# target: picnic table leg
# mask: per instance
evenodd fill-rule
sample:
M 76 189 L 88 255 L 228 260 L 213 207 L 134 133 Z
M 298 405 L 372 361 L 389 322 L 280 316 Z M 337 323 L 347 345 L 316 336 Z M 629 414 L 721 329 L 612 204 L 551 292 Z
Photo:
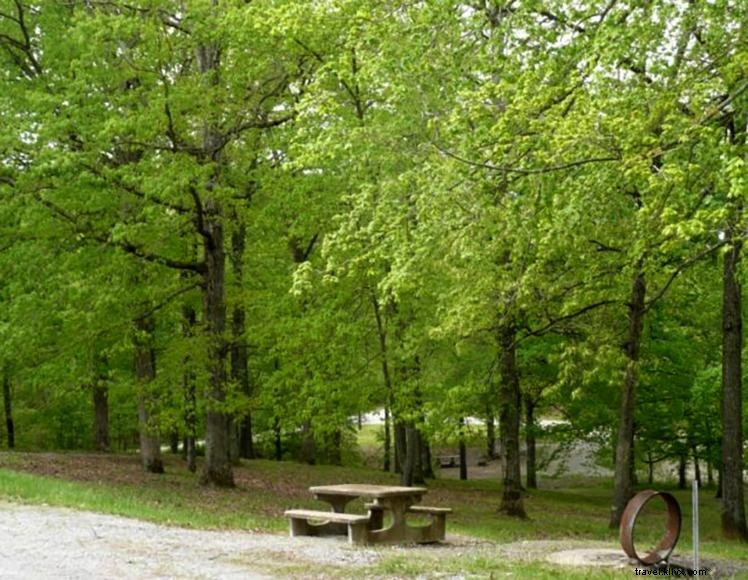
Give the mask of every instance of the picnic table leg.
M 370 530 L 381 530 L 384 526 L 384 507 L 374 504 L 367 504 L 368 512 L 370 520 L 369 527 Z
M 379 520 L 378 524 L 381 528 L 382 522 L 383 509 L 391 510 L 393 522 L 388 528 L 378 529 L 370 524 L 368 533 L 369 543 L 394 543 L 403 542 L 426 543 L 439 541 L 444 539 L 446 515 L 442 514 L 429 515 L 430 525 L 422 526 L 410 526 L 406 520 L 406 514 L 410 506 L 414 503 L 413 498 L 392 497 L 378 502 L 369 510 L 373 520 L 373 514 L 377 513 Z
M 307 521 L 302 519 L 292 518 L 290 522 L 290 532 L 292 537 L 314 535 L 313 531 Z
M 389 509 L 392 514 L 392 525 L 384 529 L 370 529 L 369 534 L 369 539 L 370 543 L 388 543 L 412 541 L 418 542 L 421 534 L 419 528 L 412 528 L 408 526 L 405 520 L 405 514 L 409 506 L 413 504 L 413 498 L 393 497 L 379 502 L 379 506 L 383 509 Z M 382 509 L 374 511 L 379 511 L 380 525 L 382 517 Z
M 346 505 L 355 498 L 347 496 L 343 496 L 334 494 L 315 494 L 316 499 L 329 503 L 331 506 L 331 511 L 338 513 L 345 513 L 345 509 Z M 334 522 L 330 522 L 320 526 L 316 526 L 319 535 L 348 535 L 349 531 L 348 525 Z

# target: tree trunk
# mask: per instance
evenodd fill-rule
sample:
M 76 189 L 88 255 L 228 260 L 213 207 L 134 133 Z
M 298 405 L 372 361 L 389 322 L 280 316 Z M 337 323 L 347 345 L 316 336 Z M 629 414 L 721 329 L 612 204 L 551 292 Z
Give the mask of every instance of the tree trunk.
M 406 436 L 406 429 L 404 424 L 395 418 L 394 423 L 395 455 L 395 473 L 402 473 L 407 449 Z
M 390 422 L 391 424 L 389 405 L 389 401 L 387 401 L 384 408 L 384 439 L 383 450 L 384 454 L 383 463 L 383 470 L 388 473 L 391 469 L 391 435 Z
M 458 452 L 459 454 L 459 476 L 460 480 L 468 480 L 467 463 L 467 453 L 464 435 L 464 418 L 461 417 L 459 421 L 460 425 L 459 442 Z
M 654 463 L 651 452 L 648 452 L 647 455 L 648 477 L 648 484 L 651 485 L 654 483 Z
M 495 418 L 492 409 L 488 406 L 486 417 L 486 454 L 488 459 L 495 459 L 496 455 L 495 442 L 496 444 L 495 422 Z
M 239 440 L 239 426 L 236 421 L 236 417 L 230 415 L 228 423 L 229 435 L 229 458 L 232 466 L 238 466 L 240 461 Z
M 420 455 L 418 431 L 413 423 L 409 422 L 404 428 L 405 432 L 405 442 L 406 446 L 400 481 L 402 486 L 412 486 L 416 483 L 420 484 L 424 482 L 423 474 L 420 468 L 420 463 L 419 459 Z
M 314 435 L 312 427 L 311 421 L 307 420 L 303 422 L 301 429 L 302 441 L 300 452 L 300 461 L 309 465 L 314 465 L 316 462 L 316 448 Z
M 246 313 L 243 304 L 239 303 L 234 306 L 232 318 L 231 376 L 240 391 L 248 400 L 251 396 L 252 392 L 248 369 L 248 349 L 246 337 Z M 237 228 L 233 233 L 231 238 L 232 242 L 231 261 L 235 284 L 241 289 L 243 281 L 243 263 L 246 239 L 246 227 L 242 224 L 237 224 Z M 238 426 L 238 452 L 240 457 L 247 459 L 254 458 L 251 414 L 247 409 L 236 419 Z
M 222 211 L 217 201 L 210 199 L 205 203 L 205 233 L 204 240 L 205 264 L 204 289 L 203 293 L 204 323 L 208 338 L 209 386 L 207 406 L 205 467 L 201 477 L 202 483 L 225 487 L 234 487 L 233 469 L 230 454 L 230 417 L 223 407 L 226 401 L 226 391 L 227 385 L 226 366 L 227 348 L 223 335 L 225 331 L 225 260 L 223 234 Z
M 276 416 L 274 423 L 273 432 L 274 430 L 274 441 L 275 461 L 282 461 L 283 452 L 282 443 L 282 438 L 280 418 Z
M 185 430 L 186 434 L 184 442 L 184 452 L 189 472 L 195 473 L 197 469 L 196 464 L 196 392 L 195 383 L 196 379 L 195 374 L 190 367 L 191 362 L 188 354 L 184 360 L 183 386 L 184 398 L 184 414 Z M 194 327 L 196 323 L 196 314 L 195 309 L 188 305 L 184 305 L 182 310 L 183 322 L 183 335 L 187 338 L 192 337 Z
M 239 445 L 240 457 L 247 459 L 252 459 L 256 458 L 253 440 L 253 430 L 251 413 L 248 411 L 241 421 L 239 435 Z
M 526 456 L 526 484 L 528 489 L 537 489 L 536 460 L 536 444 L 534 414 L 535 403 L 529 395 L 525 400 L 526 421 L 525 428 Z
M 338 428 L 333 431 L 329 438 L 329 443 L 328 460 L 331 465 L 342 466 L 342 431 Z
M 687 453 L 684 451 L 682 451 L 679 456 L 679 467 L 678 471 L 679 479 L 678 485 L 679 489 L 686 489 L 687 485 L 686 471 L 687 467 Z
M 94 413 L 94 448 L 99 451 L 106 452 L 110 450 L 109 429 L 108 387 L 105 381 L 99 377 L 96 380 L 92 388 L 92 393 Z
M 141 460 L 146 471 L 153 473 L 163 473 L 164 469 L 161 456 L 158 426 L 153 424 L 152 407 L 154 403 L 154 397 L 149 391 L 156 376 L 155 352 L 152 345 L 152 335 L 155 328 L 155 323 L 153 317 L 149 315 L 135 320 L 136 335 L 134 349 L 134 359 L 135 373 L 138 384 L 138 411 Z
M 432 479 L 436 478 L 433 469 L 431 451 L 430 445 L 421 430 L 418 431 L 419 436 L 420 458 L 421 469 L 424 478 Z
M 626 347 L 627 363 L 621 396 L 619 423 L 616 451 L 613 500 L 609 524 L 610 528 L 618 528 L 624 508 L 633 494 L 634 483 L 633 478 L 635 392 L 638 380 L 641 337 L 645 308 L 646 287 L 644 273 L 640 271 L 634 276 L 629 307 L 629 329 Z
M 721 479 L 722 487 L 721 518 L 723 535 L 727 538 L 733 538 L 748 541 L 748 529 L 746 525 L 744 497 L 743 464 L 742 401 L 742 368 L 741 364 L 742 346 L 742 296 L 738 270 L 742 243 L 734 238 L 724 258 L 723 285 L 723 308 L 722 399 L 721 404 L 723 429 L 722 434 Z
M 526 518 L 522 497 L 519 434 L 521 403 L 519 372 L 516 359 L 516 331 L 513 321 L 501 323 L 498 333 L 498 342 L 500 350 L 500 365 L 501 375 L 500 398 L 500 436 L 504 461 L 503 495 L 499 511 L 507 515 Z
M 392 384 L 388 361 L 388 352 L 387 337 L 379 303 L 375 294 L 371 290 L 370 297 L 376 323 L 380 353 L 381 367 L 382 374 L 385 390 L 385 401 L 384 410 L 385 414 L 384 461 L 384 471 L 390 472 L 391 456 L 391 446 L 390 415 L 392 400 Z M 399 466 L 396 448 L 395 467 L 395 472 L 399 471 L 398 466 Z
M 9 376 L 6 371 L 3 376 L 3 399 L 7 437 L 8 449 L 15 449 L 15 431 L 12 410 L 12 399 L 11 382 Z
M 187 433 L 185 440 L 185 456 L 189 472 L 195 473 L 197 469 L 196 462 L 196 403 L 195 378 L 189 372 L 185 374 L 185 395 L 186 399 L 185 422 L 185 426 Z
M 175 455 L 179 453 L 179 443 L 180 439 L 179 432 L 175 430 L 173 430 L 170 435 L 170 450 L 171 454 Z
M 209 385 L 207 401 L 205 468 L 201 476 L 201 483 L 225 487 L 234 487 L 234 480 L 230 449 L 230 417 L 224 408 L 227 394 L 227 380 L 226 361 L 228 348 L 224 337 L 226 321 L 225 286 L 224 211 L 221 204 L 215 195 L 215 173 L 206 182 L 207 195 L 204 204 L 199 198 L 199 194 L 193 189 L 193 196 L 196 202 L 196 222 L 203 241 L 204 264 L 202 285 L 203 297 L 204 326 L 208 341 L 208 369 Z M 219 83 L 221 52 L 217 43 L 206 43 L 197 47 L 196 58 L 199 69 L 207 84 L 214 85 Z M 219 162 L 222 143 L 221 135 L 207 120 L 203 127 L 203 153 L 215 162 Z

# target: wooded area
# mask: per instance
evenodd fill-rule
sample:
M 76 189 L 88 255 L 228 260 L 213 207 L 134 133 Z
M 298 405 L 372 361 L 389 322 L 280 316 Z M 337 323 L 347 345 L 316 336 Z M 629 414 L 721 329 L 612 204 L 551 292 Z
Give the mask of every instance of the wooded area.
M 562 436 L 598 442 L 616 460 L 611 526 L 616 526 L 637 479 L 659 462 L 694 463 L 721 492 L 723 533 L 748 541 L 744 507 L 742 381 L 742 251 L 746 228 L 748 96 L 748 3 L 737 0 L 565 0 L 531 1 L 271 0 L 4 0 L 0 14 L 0 213 L 0 353 L 7 446 L 28 449 L 140 450 L 145 470 L 162 472 L 161 443 L 183 448 L 192 470 L 204 439 L 204 483 L 231 487 L 235 460 L 259 456 L 341 464 L 353 444 L 351 416 L 384 408 L 383 469 L 398 469 L 406 486 L 431 475 L 430 441 L 460 436 L 468 416 L 484 419 L 491 454 L 496 434 L 505 460 L 501 512 L 524 517 L 523 486 L 535 487 L 534 450 L 539 415 L 563 419 Z M 529 457 L 524 483 L 520 471 L 522 436 Z

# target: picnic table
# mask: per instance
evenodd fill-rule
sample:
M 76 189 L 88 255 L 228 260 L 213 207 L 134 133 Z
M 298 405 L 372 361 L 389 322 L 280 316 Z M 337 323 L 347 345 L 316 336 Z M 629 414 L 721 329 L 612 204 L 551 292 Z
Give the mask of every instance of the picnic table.
M 340 484 L 311 487 L 309 490 L 315 498 L 331 505 L 331 511 L 297 510 L 288 510 L 285 515 L 291 519 L 291 535 L 324 535 L 347 534 L 350 542 L 355 544 L 405 542 L 426 543 L 444 540 L 446 515 L 452 511 L 448 508 L 443 508 L 417 505 L 428 490 L 422 487 L 408 487 L 365 484 Z M 358 498 L 364 498 L 367 515 L 345 513 L 346 504 Z M 413 526 L 405 519 L 408 513 L 430 516 L 428 525 Z M 391 515 L 392 521 L 388 527 L 383 526 L 385 511 Z

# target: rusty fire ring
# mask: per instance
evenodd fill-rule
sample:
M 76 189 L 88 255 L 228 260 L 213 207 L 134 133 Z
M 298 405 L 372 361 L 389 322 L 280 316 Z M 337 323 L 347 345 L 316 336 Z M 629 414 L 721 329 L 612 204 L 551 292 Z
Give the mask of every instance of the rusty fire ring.
M 681 526 L 681 512 L 680 507 L 675 497 L 668 493 L 651 490 L 645 490 L 640 492 L 629 501 L 622 515 L 620 527 L 620 541 L 625 553 L 630 557 L 645 565 L 653 565 L 666 561 L 672 552 L 679 538 Z M 643 557 L 638 554 L 634 546 L 634 530 L 637 518 L 644 505 L 654 497 L 660 497 L 666 504 L 668 511 L 667 524 L 665 533 L 653 550 Z

